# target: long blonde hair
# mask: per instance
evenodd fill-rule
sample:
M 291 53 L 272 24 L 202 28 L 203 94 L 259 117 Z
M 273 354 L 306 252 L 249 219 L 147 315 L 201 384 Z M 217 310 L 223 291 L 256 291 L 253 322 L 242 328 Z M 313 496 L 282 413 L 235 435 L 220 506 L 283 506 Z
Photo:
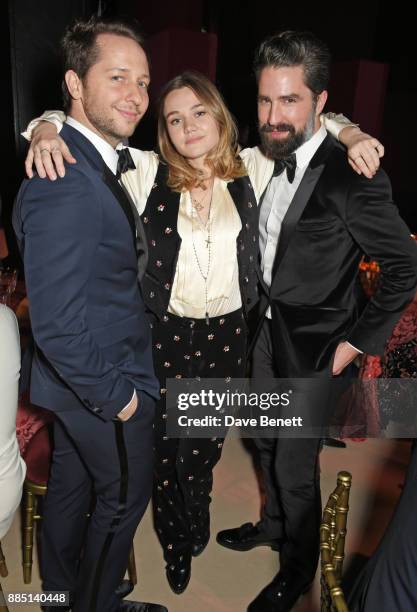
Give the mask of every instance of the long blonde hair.
M 209 79 L 196 71 L 186 71 L 174 78 L 165 85 L 160 96 L 158 112 L 158 145 L 163 158 L 167 162 L 169 170 L 167 184 L 172 190 L 181 192 L 189 190 L 199 185 L 201 181 L 201 177 L 196 169 L 191 166 L 185 157 L 178 153 L 172 143 L 168 133 L 164 113 L 164 103 L 168 94 L 174 90 L 186 87 L 192 90 L 210 114 L 216 121 L 219 133 L 219 143 L 206 157 L 206 163 L 216 177 L 227 180 L 234 179 L 246 175 L 246 170 L 242 161 L 238 156 L 238 132 L 234 121 L 224 102 L 220 93 Z

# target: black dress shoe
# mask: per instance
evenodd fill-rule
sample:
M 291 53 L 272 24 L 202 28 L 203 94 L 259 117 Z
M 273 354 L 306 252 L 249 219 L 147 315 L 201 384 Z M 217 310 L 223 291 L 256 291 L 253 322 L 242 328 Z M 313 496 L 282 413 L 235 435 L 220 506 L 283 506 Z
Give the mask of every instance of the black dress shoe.
M 334 438 L 324 438 L 322 441 L 323 445 L 330 447 L 339 448 L 346 448 L 346 444 L 344 441 Z
M 164 605 L 150 603 L 130 601 L 126 600 L 126 601 L 121 602 L 117 612 L 168 612 L 168 609 Z
M 120 599 L 123 599 L 133 591 L 134 587 L 133 583 L 129 580 L 123 579 L 115 591 L 116 596 Z M 43 606 L 42 608 L 43 612 L 70 612 L 70 607 Z
M 237 528 L 220 531 L 217 535 L 216 539 L 219 544 L 227 548 L 238 551 L 247 551 L 259 546 L 270 546 L 272 550 L 279 551 L 283 542 L 278 539 L 270 539 L 258 526 L 251 523 L 244 523 L 241 527 Z
M 166 569 L 166 574 L 168 582 L 173 592 L 177 594 L 184 592 L 187 587 L 190 580 L 191 572 L 191 556 L 188 556 L 179 561 L 167 564 Z
M 134 589 L 134 585 L 130 580 L 124 579 L 123 579 L 115 591 L 116 596 L 120 599 L 123 599 L 131 593 Z
M 300 596 L 307 592 L 310 589 L 312 582 L 307 582 L 299 576 L 294 574 L 289 573 L 279 572 L 275 577 L 272 582 L 263 589 L 256 598 L 248 607 L 247 612 L 290 612 Z

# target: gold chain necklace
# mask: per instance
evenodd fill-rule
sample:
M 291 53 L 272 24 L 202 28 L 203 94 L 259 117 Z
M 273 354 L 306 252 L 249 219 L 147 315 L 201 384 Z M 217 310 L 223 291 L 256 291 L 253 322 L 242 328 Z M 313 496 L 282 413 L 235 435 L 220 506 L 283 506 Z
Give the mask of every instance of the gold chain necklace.
M 210 193 L 210 187 L 208 187 L 206 192 L 200 200 L 197 200 L 192 194 L 190 190 L 190 192 L 191 200 L 193 208 L 197 211 L 197 213 L 201 212 L 204 208 L 206 206 L 202 203 L 206 200 L 207 197 Z M 212 183 L 211 188 L 211 194 L 212 196 L 213 185 Z M 210 202 L 211 204 L 211 199 Z
M 192 197 L 191 198 L 193 208 L 198 212 L 200 212 L 204 209 L 204 205 L 202 203 L 205 199 L 207 195 L 206 193 L 203 198 L 199 201 L 196 198 Z

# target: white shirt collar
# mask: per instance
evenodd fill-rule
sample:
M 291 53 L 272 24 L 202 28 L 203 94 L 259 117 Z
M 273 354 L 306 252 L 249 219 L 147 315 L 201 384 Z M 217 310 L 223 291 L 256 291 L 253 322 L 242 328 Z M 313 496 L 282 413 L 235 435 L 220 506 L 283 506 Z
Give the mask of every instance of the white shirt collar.
M 84 125 L 79 122 L 72 117 L 68 115 L 66 123 L 84 135 L 93 145 L 97 150 L 110 170 L 116 175 L 118 159 L 118 155 L 116 151 L 124 148 L 122 141 L 114 148 L 105 140 Z
M 297 163 L 297 168 L 303 168 L 307 166 L 319 147 L 322 143 L 326 137 L 327 132 L 324 126 L 321 126 L 313 135 L 310 139 L 301 145 L 295 152 Z

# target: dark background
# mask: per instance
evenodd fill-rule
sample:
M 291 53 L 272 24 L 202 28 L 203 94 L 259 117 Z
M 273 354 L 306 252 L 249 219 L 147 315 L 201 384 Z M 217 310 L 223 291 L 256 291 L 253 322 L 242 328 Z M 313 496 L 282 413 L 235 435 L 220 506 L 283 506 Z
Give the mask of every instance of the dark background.
M 2 126 L 2 172 L 0 188 L 3 201 L 3 221 L 14 253 L 10 216 L 13 200 L 23 175 L 23 161 L 26 144 L 20 136 L 29 119 L 46 109 L 61 108 L 58 42 L 66 25 L 75 17 L 86 17 L 96 12 L 110 16 L 122 15 L 138 19 L 148 37 L 152 80 L 151 97 L 155 99 L 161 84 L 182 70 L 191 67 L 199 69 L 215 80 L 238 122 L 244 144 L 256 144 L 256 88 L 250 71 L 254 48 L 265 36 L 281 29 L 308 29 L 328 43 L 334 58 L 331 93 L 326 109 L 344 113 L 380 139 L 387 148 L 383 164 L 392 179 L 395 200 L 412 231 L 417 232 L 417 183 L 414 170 L 417 133 L 417 85 L 415 25 L 405 2 L 388 3 L 381 0 L 354 1 L 344 4 L 242 0 L 151 0 L 144 2 L 129 0 L 10 0 L 0 6 L 0 42 L 3 61 L 1 106 Z M 154 146 L 154 124 L 151 107 L 131 142 L 142 149 Z

